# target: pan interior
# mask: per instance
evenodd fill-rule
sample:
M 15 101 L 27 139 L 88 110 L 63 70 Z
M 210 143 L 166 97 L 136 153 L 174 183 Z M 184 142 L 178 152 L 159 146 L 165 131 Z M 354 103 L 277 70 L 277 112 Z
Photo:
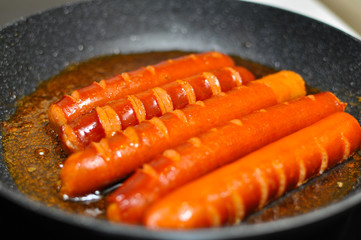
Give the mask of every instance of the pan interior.
M 15 112 L 17 100 L 34 92 L 41 82 L 55 75 L 68 66 L 95 56 L 122 53 L 137 53 L 141 52 L 179 50 L 184 51 L 198 51 L 217 50 L 277 69 L 288 69 L 300 73 L 308 84 L 316 88 L 333 92 L 343 101 L 348 103 L 347 111 L 361 121 L 360 99 L 361 95 L 361 82 L 357 80 L 361 73 L 361 45 L 359 41 L 333 28 L 310 19 L 277 9 L 254 4 L 236 1 L 113 1 L 109 0 L 89 2 L 66 6 L 48 11 L 18 22 L 1 30 L 0 35 L 0 111 L 0 121 L 6 120 Z M 9 197 L 25 206 L 34 204 L 26 199 L 21 201 L 22 196 L 18 191 L 2 158 L 0 164 L 0 193 L 5 197 Z M 352 205 L 350 199 L 360 196 L 359 176 L 354 176 L 354 182 L 343 195 L 333 205 Z M 359 170 L 358 160 L 338 167 L 324 177 L 312 181 L 327 184 L 327 176 L 334 174 L 340 176 L 339 172 L 346 168 Z M 264 222 L 263 216 L 267 215 L 276 204 L 253 216 L 247 220 L 253 223 Z M 309 191 L 311 184 L 290 195 Z M 290 221 L 290 224 L 282 225 L 284 229 L 297 225 L 297 221 Z M 336 180 L 330 189 L 340 190 L 338 182 L 343 180 Z M 56 217 L 68 219 L 68 215 L 56 212 Z M 97 224 L 89 218 L 86 222 L 90 228 Z M 315 219 L 329 216 L 320 211 Z M 76 223 L 77 216 L 71 216 L 71 222 Z M 218 233 L 227 236 L 227 232 L 220 229 Z M 117 234 L 125 234 L 122 226 Z M 243 226 L 233 228 L 244 230 Z M 245 231 L 251 235 L 260 234 Z M 279 201 L 292 201 L 283 198 Z M 276 228 L 268 227 L 269 232 Z M 267 224 L 261 225 L 267 229 Z M 135 234 L 133 230 L 128 234 Z M 49 213 L 48 209 L 43 211 Z

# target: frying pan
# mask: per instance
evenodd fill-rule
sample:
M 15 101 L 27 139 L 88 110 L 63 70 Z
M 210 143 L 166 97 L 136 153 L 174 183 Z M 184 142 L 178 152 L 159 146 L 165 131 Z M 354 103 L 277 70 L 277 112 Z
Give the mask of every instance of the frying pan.
M 231 0 L 217 1 L 181 1 L 159 0 L 152 1 L 128 0 L 98 0 L 70 5 L 50 10 L 19 21 L 0 30 L 0 121 L 6 120 L 15 110 L 16 100 L 34 91 L 40 82 L 56 74 L 71 63 L 83 61 L 91 57 L 107 54 L 171 50 L 200 51 L 216 50 L 234 55 L 278 69 L 289 69 L 300 73 L 309 84 L 317 88 L 334 92 L 341 100 L 354 103 L 346 110 L 361 121 L 361 105 L 357 103 L 356 96 L 361 96 L 361 42 L 334 28 L 303 16 L 267 6 Z M 81 232 L 113 237 L 164 239 L 215 239 L 220 238 L 225 239 L 270 236 L 277 236 L 283 232 L 296 231 L 326 220 L 357 207 L 361 201 L 361 188 L 358 180 L 351 192 L 342 200 L 308 213 L 270 222 L 254 224 L 242 224 L 238 226 L 190 231 L 151 231 L 139 226 L 115 225 L 102 220 L 70 214 L 30 200 L 19 192 L 7 170 L 6 164 L 0 158 L 0 192 L 2 208 L 8 208 L 13 212 L 1 217 L 3 226 L 8 226 L 19 221 L 23 224 L 31 224 L 35 229 L 47 226 L 58 226 L 57 230 L 71 230 L 73 234 Z M 54 229 L 50 227 L 41 231 Z M 38 226 L 37 219 L 42 225 Z M 10 224 L 5 225 L 8 219 Z

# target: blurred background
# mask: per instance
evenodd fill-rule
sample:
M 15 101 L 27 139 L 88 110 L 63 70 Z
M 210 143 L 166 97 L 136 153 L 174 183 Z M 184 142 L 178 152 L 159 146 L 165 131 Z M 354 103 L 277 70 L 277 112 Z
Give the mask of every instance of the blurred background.
M 340 29 L 345 32 L 358 38 L 361 39 L 361 0 L 246 0 L 252 2 L 256 2 L 278 7 L 291 11 L 299 13 L 326 23 Z M 56 7 L 64 4 L 68 4 L 85 0 L 0 0 L 0 28 L 12 23 L 22 17 L 24 17 L 43 11 L 47 9 Z

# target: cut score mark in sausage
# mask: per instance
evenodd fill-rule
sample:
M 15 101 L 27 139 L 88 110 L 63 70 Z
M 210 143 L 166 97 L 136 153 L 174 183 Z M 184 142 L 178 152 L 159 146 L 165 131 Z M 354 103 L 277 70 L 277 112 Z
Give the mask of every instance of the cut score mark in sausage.
M 167 92 L 167 91 L 161 88 L 157 87 L 152 89 L 159 105 L 161 111 L 161 115 L 165 114 L 167 112 L 174 110 L 173 104 L 171 98 Z M 139 122 L 141 122 L 140 120 Z
M 146 113 L 145 108 L 141 100 L 137 97 L 133 95 L 129 95 L 128 98 L 128 99 L 131 104 L 135 114 L 137 121 L 140 122 L 144 121 L 146 118 Z

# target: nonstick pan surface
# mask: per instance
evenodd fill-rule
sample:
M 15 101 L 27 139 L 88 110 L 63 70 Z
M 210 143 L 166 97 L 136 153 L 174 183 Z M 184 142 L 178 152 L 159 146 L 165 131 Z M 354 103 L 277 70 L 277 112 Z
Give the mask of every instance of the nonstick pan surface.
M 150 1 L 128 0 L 101 0 L 69 5 L 44 12 L 19 21 L 0 30 L 0 121 L 6 120 L 15 110 L 16 101 L 34 91 L 41 82 L 56 74 L 70 64 L 82 61 L 95 56 L 119 53 L 177 50 L 197 52 L 215 50 L 238 56 L 277 69 L 286 69 L 295 71 L 301 74 L 308 84 L 316 88 L 333 92 L 343 101 L 350 103 L 346 110 L 361 122 L 361 105 L 357 97 L 361 97 L 361 42 L 354 38 L 334 28 L 306 17 L 267 6 L 231 0 L 217 1 L 181 1 L 159 0 Z M 6 164 L 0 158 L 0 197 L 4 205 L 22 209 L 31 216 L 42 216 L 49 224 L 58 225 L 63 229 L 81 230 L 104 236 L 161 239 L 179 238 L 194 239 L 225 239 L 266 236 L 297 229 L 329 219 L 360 205 L 361 199 L 360 181 L 356 181 L 352 191 L 343 199 L 311 212 L 284 219 L 269 222 L 211 229 L 190 231 L 151 231 L 142 227 L 111 224 L 105 221 L 67 213 L 30 200 L 19 192 L 7 170 Z M 8 213 L 2 220 L 14 213 Z

